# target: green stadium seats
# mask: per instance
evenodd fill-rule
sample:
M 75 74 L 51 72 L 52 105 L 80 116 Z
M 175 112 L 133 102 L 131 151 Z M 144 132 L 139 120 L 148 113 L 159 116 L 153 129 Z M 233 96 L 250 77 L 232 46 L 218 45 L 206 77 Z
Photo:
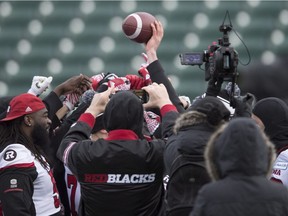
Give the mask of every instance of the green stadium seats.
M 180 84 L 175 87 L 178 93 L 193 98 L 205 91 L 204 71 L 200 70 L 197 66 L 186 66 L 178 67 L 177 56 L 184 52 L 202 52 L 207 49 L 210 44 L 223 35 L 218 28 L 223 22 L 226 11 L 229 11 L 232 23 L 236 30 L 242 37 L 250 52 L 253 59 L 260 59 L 263 52 L 270 50 L 278 54 L 285 54 L 288 47 L 288 43 L 285 39 L 283 44 L 276 45 L 271 42 L 271 33 L 276 29 L 281 30 L 287 38 L 287 25 L 279 20 L 279 13 L 287 7 L 287 2 L 259 2 L 259 6 L 247 1 L 239 3 L 231 1 L 219 1 L 217 6 L 216 2 L 198 1 L 177 1 L 171 6 L 173 2 L 157 1 L 132 1 L 124 7 L 125 2 L 96 1 L 92 2 L 76 1 L 8 1 L 0 3 L 0 79 L 8 88 L 8 92 L 2 92 L 0 87 L 0 96 L 19 94 L 28 89 L 34 75 L 53 76 L 53 86 L 76 74 L 84 73 L 91 77 L 98 70 L 90 67 L 89 63 L 92 58 L 99 58 L 104 64 L 103 71 L 115 72 L 122 76 L 128 73 L 137 73 L 137 68 L 141 65 L 132 65 L 132 59 L 144 51 L 143 46 L 130 41 L 122 33 L 111 28 L 112 18 L 119 17 L 123 19 L 130 13 L 137 11 L 145 11 L 165 19 L 165 35 L 157 54 L 166 71 L 167 75 L 177 76 Z M 195 48 L 189 49 L 183 40 L 188 33 L 194 33 L 200 41 L 195 41 Z M 245 12 L 250 18 L 250 22 L 245 26 L 238 25 L 244 20 L 237 19 L 238 12 Z M 241 42 L 235 47 L 239 54 L 240 58 L 246 59 L 247 55 L 245 47 Z M 49 64 L 50 59 L 56 59 L 56 64 L 60 64 L 60 71 L 51 71 Z M 106 37 L 111 38 L 111 44 L 105 45 L 100 45 L 100 41 Z M 1 13 L 1 7 L 11 8 L 11 13 L 7 15 L 8 9 Z M 197 20 L 195 16 L 201 12 L 203 19 Z M 66 39 L 66 43 L 60 44 L 63 39 Z M 7 64 L 10 60 L 14 61 L 11 65 Z M 112 43 L 112 49 L 108 48 Z M 194 40 L 188 42 L 193 44 Z M 23 44 L 19 45 L 20 40 Z M 204 19 L 208 20 L 207 24 Z

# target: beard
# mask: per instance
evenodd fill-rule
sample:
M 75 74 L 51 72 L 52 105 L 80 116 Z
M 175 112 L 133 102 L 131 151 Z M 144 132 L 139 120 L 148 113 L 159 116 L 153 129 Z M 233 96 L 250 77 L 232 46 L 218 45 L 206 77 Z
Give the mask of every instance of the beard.
M 45 151 L 45 147 L 46 149 L 49 145 L 50 141 L 49 135 L 46 129 L 42 126 L 38 124 L 36 125 L 35 125 L 33 130 L 32 133 L 32 137 L 34 145 L 38 146 L 39 147 L 43 150 Z

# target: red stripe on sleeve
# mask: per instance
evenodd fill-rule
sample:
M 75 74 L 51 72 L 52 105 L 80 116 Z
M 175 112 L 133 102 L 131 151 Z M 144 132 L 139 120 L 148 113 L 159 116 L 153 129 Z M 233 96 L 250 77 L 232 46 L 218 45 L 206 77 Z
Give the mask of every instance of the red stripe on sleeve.
M 16 164 L 8 166 L 1 168 L 0 167 L 0 171 L 1 171 L 12 168 L 31 168 L 35 167 L 35 166 L 34 162 L 29 163 L 17 164 Z
M 175 106 L 171 104 L 167 104 L 163 106 L 160 111 L 161 112 L 161 116 L 164 116 L 167 112 L 174 111 L 178 112 Z
M 90 113 L 83 113 L 80 117 L 78 121 L 81 121 L 86 123 L 92 128 L 93 128 L 95 121 L 95 120 L 94 116 Z

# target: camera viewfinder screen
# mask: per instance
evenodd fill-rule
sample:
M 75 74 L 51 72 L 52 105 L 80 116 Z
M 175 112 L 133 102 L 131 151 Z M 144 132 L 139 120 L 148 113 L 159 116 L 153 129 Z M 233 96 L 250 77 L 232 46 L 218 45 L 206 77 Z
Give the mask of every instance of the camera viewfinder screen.
M 184 55 L 184 59 L 183 59 L 186 64 L 193 65 L 201 65 L 203 62 L 203 57 L 202 53 L 187 53 Z

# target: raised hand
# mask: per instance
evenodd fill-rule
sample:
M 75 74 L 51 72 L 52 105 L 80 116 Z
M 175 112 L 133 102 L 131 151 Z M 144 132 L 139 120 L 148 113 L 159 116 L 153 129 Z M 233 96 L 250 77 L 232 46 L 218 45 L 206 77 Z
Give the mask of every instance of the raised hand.
M 53 79 L 53 77 L 51 76 L 47 77 L 43 76 L 34 76 L 32 80 L 32 83 L 30 89 L 29 88 L 28 93 L 32 94 L 36 96 L 38 96 L 42 94 L 48 88 L 51 83 Z

